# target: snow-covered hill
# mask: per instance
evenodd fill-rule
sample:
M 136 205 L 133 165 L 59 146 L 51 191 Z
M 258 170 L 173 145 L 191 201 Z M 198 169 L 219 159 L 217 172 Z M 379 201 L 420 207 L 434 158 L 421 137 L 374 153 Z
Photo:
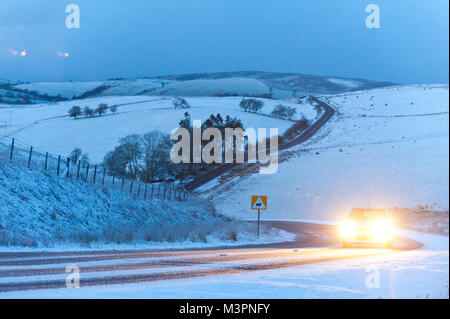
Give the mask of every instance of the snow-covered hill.
M 214 199 L 219 211 L 242 218 L 252 218 L 248 208 L 251 195 L 260 194 L 269 196 L 269 211 L 262 216 L 268 219 L 303 219 L 307 218 L 332 219 L 343 217 L 354 207 L 414 207 L 418 205 L 447 210 L 449 206 L 449 85 L 415 85 L 390 87 L 330 96 L 325 98 L 337 111 L 335 117 L 310 140 L 295 151 L 280 153 L 281 163 L 276 174 L 272 175 L 229 176 L 228 183 L 212 181 L 200 190 L 206 198 Z
M 11 126 L 6 128 L 7 135 L 39 148 L 56 154 L 67 155 L 76 147 L 81 147 L 94 162 L 101 162 L 105 154 L 116 147 L 120 138 L 130 134 L 142 134 L 154 130 L 159 130 L 168 134 L 179 126 L 179 122 L 183 117 L 184 112 L 189 112 L 192 119 L 205 120 L 212 114 L 220 113 L 223 117 L 227 115 L 240 118 L 245 127 L 264 128 L 278 128 L 281 136 L 294 122 L 265 116 L 271 112 L 275 106 L 280 103 L 297 108 L 297 113 L 294 119 L 299 119 L 303 117 L 313 120 L 317 115 L 313 106 L 309 104 L 298 104 L 294 102 L 263 99 L 265 105 L 259 114 L 244 112 L 239 108 L 240 97 L 205 97 L 187 98 L 190 109 L 181 109 L 175 110 L 172 104 L 172 98 L 156 96 L 134 96 L 122 97 L 112 96 L 89 99 L 81 101 L 69 101 L 52 104 L 45 104 L 22 107 L 11 106 L 0 109 L 0 121 L 11 122 Z M 102 117 L 71 119 L 67 112 L 73 105 L 78 105 L 82 108 L 89 106 L 94 109 L 100 103 L 106 103 L 110 105 L 119 105 L 117 114 L 108 113 Z
M 67 99 L 117 95 L 125 96 L 134 95 L 159 95 L 172 96 L 176 95 L 189 96 L 259 96 L 272 94 L 274 98 L 289 98 L 295 96 L 317 94 L 344 92 L 392 85 L 392 83 L 371 81 L 362 79 L 351 79 L 332 77 L 327 77 L 290 73 L 250 72 L 227 72 L 222 73 L 188 74 L 136 79 L 114 79 L 105 81 L 83 82 L 46 82 L 21 84 L 14 87 L 23 90 L 34 91 L 52 96 L 59 95 Z

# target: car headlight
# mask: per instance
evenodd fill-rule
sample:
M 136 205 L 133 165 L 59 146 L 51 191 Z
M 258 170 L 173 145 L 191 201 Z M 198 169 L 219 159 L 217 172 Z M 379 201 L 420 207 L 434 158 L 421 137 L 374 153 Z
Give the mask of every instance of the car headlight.
M 375 221 L 370 222 L 370 234 L 373 239 L 379 241 L 386 241 L 390 240 L 393 236 L 393 226 L 391 222 L 386 220 L 379 220 Z
M 340 233 L 342 237 L 347 238 L 355 237 L 357 233 L 357 227 L 355 222 L 349 221 L 345 221 L 341 223 L 339 227 Z

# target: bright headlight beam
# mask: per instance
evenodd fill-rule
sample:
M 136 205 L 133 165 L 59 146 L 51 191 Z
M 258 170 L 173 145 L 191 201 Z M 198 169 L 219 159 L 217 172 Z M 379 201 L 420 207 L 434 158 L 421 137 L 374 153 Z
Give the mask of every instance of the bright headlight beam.
M 340 230 L 341 236 L 348 238 L 353 237 L 356 235 L 356 224 L 353 222 L 349 221 L 345 221 L 340 224 Z

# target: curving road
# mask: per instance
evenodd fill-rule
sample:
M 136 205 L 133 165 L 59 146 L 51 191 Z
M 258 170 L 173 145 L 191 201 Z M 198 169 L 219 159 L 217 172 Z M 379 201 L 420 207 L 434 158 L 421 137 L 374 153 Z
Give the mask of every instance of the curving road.
M 279 145 L 278 151 L 282 151 L 300 144 L 306 141 L 316 134 L 317 131 L 323 126 L 332 118 L 335 113 L 334 109 L 324 102 L 312 96 L 312 100 L 318 104 L 322 108 L 323 112 L 320 118 L 316 121 L 309 127 L 299 135 L 290 141 Z M 245 164 L 243 163 L 227 163 L 229 164 L 224 164 L 215 169 L 195 178 L 194 180 L 190 182 L 185 185 L 185 189 L 188 191 L 192 191 L 229 171 L 240 166 Z
M 128 250 L 118 251 L 112 250 L 64 252 L 16 252 L 0 253 L 0 292 L 26 290 L 66 288 L 67 266 L 73 264 L 78 266 L 80 271 L 80 286 L 114 285 L 221 275 L 227 275 L 296 266 L 340 260 L 395 253 L 420 247 L 420 243 L 404 238 L 396 239 L 396 249 L 365 248 L 345 249 L 339 248 L 335 226 L 295 222 L 271 222 L 263 223 L 296 234 L 296 241 L 271 244 L 259 244 L 236 247 L 225 247 L 202 249 L 159 250 Z

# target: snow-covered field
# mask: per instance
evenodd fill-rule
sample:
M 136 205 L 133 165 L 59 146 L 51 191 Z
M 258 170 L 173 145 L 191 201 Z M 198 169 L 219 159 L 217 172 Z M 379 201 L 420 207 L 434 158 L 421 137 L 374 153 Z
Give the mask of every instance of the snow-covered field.
M 230 275 L 225 275 L 165 281 L 120 285 L 113 285 L 94 287 L 81 287 L 77 289 L 54 289 L 0 293 L 0 298 L 189 298 L 319 298 L 449 298 L 449 268 L 448 237 L 411 232 L 401 234 L 425 243 L 421 249 L 384 255 L 286 268 Z M 241 262 L 208 265 L 177 268 L 176 271 L 207 269 L 212 267 L 239 266 Z M 24 277 L 21 281 L 64 279 L 64 275 L 52 275 L 50 276 Z M 176 270 L 163 268 L 146 271 L 154 273 L 172 271 Z M 128 271 L 119 271 L 108 275 L 126 275 Z M 255 259 L 244 262 L 250 265 L 259 260 Z M 80 274 L 84 279 L 96 274 Z M 1 282 L 9 282 L 13 279 L 6 278 Z M 17 283 L 22 278 L 14 278 Z
M 15 86 L 20 89 L 24 89 L 54 96 L 59 95 L 69 99 L 75 96 L 79 96 L 100 86 L 107 88 L 96 95 L 103 96 L 120 95 L 124 96 L 131 95 L 165 95 L 198 96 L 243 95 L 256 96 L 270 93 L 270 89 L 267 85 L 260 81 L 252 78 L 232 77 L 223 79 L 200 79 L 180 81 L 151 79 L 110 80 L 102 82 L 97 81 L 93 82 L 45 82 L 22 84 Z M 292 97 L 292 92 L 281 92 L 277 92 L 288 97 Z
M 325 97 L 338 112 L 312 139 L 298 147 L 297 151 L 281 152 L 280 157 L 283 161 L 274 175 L 231 176 L 228 183 L 213 181 L 201 188 L 202 197 L 214 199 L 219 212 L 247 219 L 250 213 L 248 207 L 251 195 L 260 194 L 269 196 L 269 209 L 262 218 L 281 219 L 297 219 L 308 218 L 332 220 L 346 216 L 352 207 L 414 207 L 418 205 L 439 210 L 448 210 L 449 202 L 449 96 L 448 85 L 415 85 L 384 88 Z
M 22 84 L 14 86 L 20 89 L 31 91 L 36 91 L 41 94 L 46 94 L 51 96 L 55 96 L 59 95 L 62 97 L 70 99 L 75 96 L 79 96 L 86 92 L 91 90 L 101 85 L 104 82 L 40 82 L 38 83 Z
M 179 126 L 179 122 L 183 117 L 184 112 L 189 112 L 193 120 L 205 120 L 212 114 L 220 113 L 223 118 L 227 115 L 240 118 L 245 127 L 264 128 L 278 128 L 281 136 L 294 122 L 265 116 L 270 114 L 274 107 L 280 103 L 297 108 L 297 116 L 293 119 L 299 119 L 303 116 L 308 119 L 312 120 L 317 116 L 314 107 L 308 104 L 297 104 L 291 101 L 283 101 L 263 99 L 265 105 L 260 114 L 244 112 L 239 108 L 240 97 L 202 97 L 186 98 L 191 108 L 175 110 L 170 97 L 148 96 L 128 96 L 124 97 L 112 96 L 75 101 L 17 107 L 13 106 L 0 108 L 0 121 L 11 122 L 11 127 L 7 127 L 7 135 L 46 151 L 66 156 L 76 147 L 80 147 L 87 153 L 93 162 L 101 162 L 105 154 L 116 147 L 119 139 L 129 134 L 142 134 L 154 130 L 159 130 L 168 134 Z M 119 105 L 117 114 L 108 113 L 101 117 L 73 119 L 69 117 L 67 111 L 76 104 L 82 108 L 86 106 L 96 107 L 101 103 Z

